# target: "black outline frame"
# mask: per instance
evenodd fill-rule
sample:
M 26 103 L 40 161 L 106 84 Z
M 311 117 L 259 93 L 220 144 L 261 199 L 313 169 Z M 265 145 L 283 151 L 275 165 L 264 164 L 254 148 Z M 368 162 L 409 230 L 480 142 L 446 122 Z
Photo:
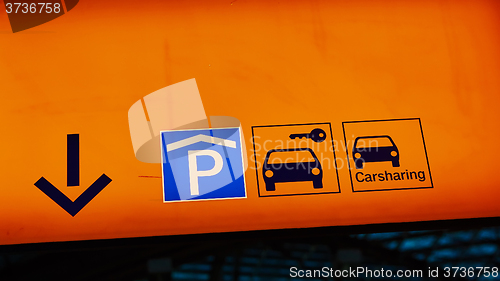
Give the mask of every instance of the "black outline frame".
M 366 192 L 387 191 L 406 190 L 423 189 L 427 189 L 434 188 L 433 183 L 430 166 L 428 158 L 427 150 L 424 137 L 423 130 L 420 118 L 405 118 L 401 119 L 396 119 L 374 120 L 350 121 L 346 121 L 342 122 L 342 126 L 344 137 L 344 143 L 345 143 L 347 159 L 351 183 L 352 193 L 361 192 Z M 353 180 L 351 170 L 349 153 L 347 144 L 345 128 L 344 124 L 349 123 L 361 123 L 374 122 L 397 121 L 408 121 L 410 120 L 418 120 L 425 154 L 429 175 L 431 186 L 429 187 L 418 187 L 396 188 L 386 189 L 364 190 L 357 190 L 359 191 L 354 190 Z
M 325 122 L 321 123 L 315 123 L 293 124 L 271 125 L 266 125 L 252 126 L 252 137 L 253 153 L 254 157 L 256 174 L 257 184 L 257 189 L 259 198 L 269 197 L 292 196 L 308 195 L 329 194 L 337 194 L 341 193 L 341 188 L 337 164 L 337 158 L 335 152 L 335 148 L 333 138 L 333 134 L 332 129 L 331 122 Z M 330 130 L 331 144 L 333 150 L 334 162 L 338 188 L 339 192 L 325 192 L 309 193 L 289 194 L 285 194 L 269 195 L 263 196 L 260 194 L 259 177 L 259 170 L 257 166 L 256 155 L 255 143 L 254 139 L 255 137 L 254 132 L 254 128 L 266 128 L 275 127 L 298 126 L 305 126 L 307 125 L 328 125 Z

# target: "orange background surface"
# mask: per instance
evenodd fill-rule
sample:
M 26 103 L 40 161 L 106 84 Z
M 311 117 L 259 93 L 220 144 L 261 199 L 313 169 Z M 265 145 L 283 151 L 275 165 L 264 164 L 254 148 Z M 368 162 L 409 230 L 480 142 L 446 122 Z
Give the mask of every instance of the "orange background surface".
M 98 1 L 83 0 L 65 16 L 13 35 L 5 12 L 0 11 L 0 121 L 1 125 L 0 244 L 7 244 L 236 231 L 345 225 L 500 216 L 498 162 L 500 78 L 500 1 L 488 1 L 394 1 L 390 0 L 292 1 L 239 0 L 227 1 Z M 161 176 L 161 165 L 140 163 L 134 156 L 128 128 L 127 111 L 134 102 L 153 91 L 190 78 L 196 78 L 207 114 L 238 117 L 242 124 L 248 155 L 252 155 L 251 126 L 262 125 L 332 122 L 333 139 L 342 140 L 342 121 L 420 117 L 422 124 L 434 185 L 434 189 L 351 193 L 348 168 L 339 169 L 341 194 L 258 198 L 255 170 L 246 170 L 247 199 L 162 204 L 161 179 L 139 176 Z M 73 200 L 103 172 L 114 180 L 73 218 L 33 185 L 42 175 Z M 66 188 L 66 134 L 79 133 L 81 146 L 81 187 Z M 339 151 L 337 158 L 346 158 L 345 152 Z

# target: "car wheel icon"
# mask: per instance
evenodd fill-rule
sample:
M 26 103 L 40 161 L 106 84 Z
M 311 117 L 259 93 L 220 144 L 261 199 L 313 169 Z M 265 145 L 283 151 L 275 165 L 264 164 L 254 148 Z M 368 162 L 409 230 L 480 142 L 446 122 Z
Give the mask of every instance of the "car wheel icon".
M 266 191 L 275 191 L 275 183 L 271 182 L 267 183 L 266 184 Z
M 363 169 L 364 167 L 364 160 L 362 158 L 358 158 L 354 160 L 356 169 Z
M 323 186 L 322 179 L 318 179 L 320 180 L 313 180 L 313 188 L 318 189 L 323 188 Z

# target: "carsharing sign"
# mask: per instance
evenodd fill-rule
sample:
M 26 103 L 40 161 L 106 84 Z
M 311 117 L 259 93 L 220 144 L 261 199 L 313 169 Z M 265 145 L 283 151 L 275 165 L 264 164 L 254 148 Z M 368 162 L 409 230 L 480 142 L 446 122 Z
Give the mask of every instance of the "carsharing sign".
M 221 128 L 217 129 L 178 130 L 170 131 L 161 131 L 163 195 L 164 202 L 241 198 L 246 198 L 240 128 Z

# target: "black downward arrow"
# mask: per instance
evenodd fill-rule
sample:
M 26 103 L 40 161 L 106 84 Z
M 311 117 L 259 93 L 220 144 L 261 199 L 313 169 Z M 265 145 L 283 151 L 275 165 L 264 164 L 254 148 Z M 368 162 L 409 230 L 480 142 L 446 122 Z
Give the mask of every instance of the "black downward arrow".
M 103 174 L 74 201 L 72 201 L 47 180 L 42 176 L 35 184 L 35 186 L 71 215 L 74 216 L 83 208 L 98 194 L 112 181 L 109 177 Z M 79 156 L 79 134 L 68 134 L 67 139 L 67 186 L 78 186 L 80 181 Z

